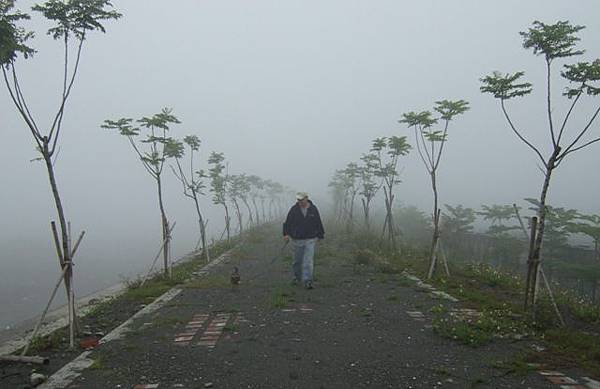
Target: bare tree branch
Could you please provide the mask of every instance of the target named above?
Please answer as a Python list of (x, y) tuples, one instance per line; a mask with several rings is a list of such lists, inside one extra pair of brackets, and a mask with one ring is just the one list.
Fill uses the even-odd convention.
[[(50, 151), (52, 155), (54, 152), (59, 136), (61, 130), (64, 113), (64, 109), (68, 98), (72, 89), (79, 66), (81, 54), (83, 43), (85, 39), (85, 31), (81, 34), (83, 34), (78, 46), (77, 54), (75, 63), (72, 75), (66, 91), (63, 96), (59, 110), (52, 124), (48, 139), (54, 142)], [(56, 129), (56, 134), (53, 140), (52, 137)], [(65, 66), (65, 76), (67, 71), (66, 64)]]
[(558, 142), (557, 142), (554, 130), (551, 108), (551, 80), (550, 63), (551, 65), (550, 59), (546, 59), (547, 69), (547, 111), (550, 131), (553, 144), (554, 148), (558, 147)]
[(34, 139), (39, 149), (42, 150), (41, 138), (40, 134), (36, 130), (34, 124), (30, 121), (26, 113), (20, 105), (10, 85), (7, 74), (6, 75), (6, 70), (4, 66), (0, 66), (2, 69), (3, 77), (11, 98), (17, 109), (26, 123), (31, 132)]
[(437, 168), (439, 165), (442, 153), (446, 139), (448, 126), (449, 126), (449, 120), (446, 120), (445, 126), (442, 139), (440, 148), (435, 165), (433, 170), (437, 170)]
[(512, 130), (518, 137), (520, 139), (536, 153), (542, 162), (544, 166), (547, 166), (547, 163), (540, 152), (535, 146), (525, 139), (515, 127), (512, 122), (507, 112), (504, 104), (504, 100), (501, 99), (501, 107), (505, 117), (509, 124)]
[(571, 144), (563, 151), (562, 155), (557, 158), (557, 160), (562, 160), (565, 156), (574, 151), (579, 150), (584, 147), (595, 142), (592, 141), (590, 144), (589, 142), (582, 146), (574, 149), (573, 148), (578, 141), (582, 138), (589, 129), (600, 112), (600, 105), (592, 116), (587, 124), (584, 128)]
[(557, 141), (557, 144), (560, 144), (561, 139), (565, 128), (569, 118), (574, 108), (583, 92), (583, 90), (580, 90), (580, 91), (575, 98), (568, 111), (564, 119), (560, 129)]

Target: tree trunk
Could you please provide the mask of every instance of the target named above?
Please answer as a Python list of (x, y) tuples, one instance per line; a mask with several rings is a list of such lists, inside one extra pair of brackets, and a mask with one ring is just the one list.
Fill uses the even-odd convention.
[[(69, 266), (69, 262), (71, 261), (71, 254), (68, 242), (68, 235), (67, 224), (64, 212), (56, 181), (53, 164), (48, 149), (48, 143), (44, 143), (44, 148), (42, 151), (43, 157), (46, 164), (50, 184), (59, 220), (61, 232), (62, 258), (58, 258), (61, 262), (61, 270), (64, 270), (64, 266)], [(67, 294), (69, 297), (72, 274), (72, 268), (66, 270), (65, 277), (65, 286)]]
[(249, 220), (248, 222), (250, 225), (253, 224), (254, 220), (252, 213), (252, 212), (251, 208), (246, 198), (244, 197), (242, 197), (242, 200), (246, 207), (248, 211), (249, 215)]
[(255, 210), (256, 220), (257, 225), (260, 225), (260, 219), (259, 210), (255, 199), (253, 197), (252, 202)]
[(226, 203), (224, 201), (223, 204), (225, 211), (225, 225), (227, 237), (227, 242), (230, 242), (230, 220), (229, 211)]
[(243, 232), (243, 228), (242, 215), (239, 206), (238, 202), (234, 197), (232, 200), (235, 208), (236, 214), (238, 221), (239, 229), (239, 233), (241, 236)]
[(164, 207), (162, 195), (162, 185), (160, 176), (156, 177), (157, 184), (158, 198), (161, 215), (162, 225), (162, 235), (164, 244), (163, 251), (164, 272), (165, 276), (168, 276), (169, 264), (170, 238), (169, 229), (169, 225), (168, 221)]
[(538, 215), (538, 223), (535, 243), (531, 257), (533, 267), (531, 277), (531, 298), (532, 306), (535, 310), (535, 305), (537, 297), (537, 293), (538, 275), (540, 263), (540, 257), (545, 227), (546, 211), (546, 200), (552, 173), (555, 167), (556, 158), (560, 152), (560, 147), (557, 147), (550, 158), (546, 168), (546, 173), (540, 197)]
[(361, 199), (362, 205), (363, 205), (364, 219), (365, 225), (368, 232), (370, 230), (369, 213), (370, 204), (370, 200)]
[(392, 191), (393, 189), (391, 185), (386, 189), (384, 189), (386, 210), (386, 221), (384, 225), (384, 232), (387, 227), (388, 240), (391, 245), (392, 249), (396, 249), (394, 225), (393, 221), (392, 208), (393, 196)]
[(202, 246), (203, 253), (206, 259), (207, 264), (210, 260), (209, 254), (207, 249), (206, 232), (203, 217), (200, 210), (199, 203), (196, 192), (194, 191), (192, 192), (195, 205), (195, 207), (197, 212), (200, 231), (201, 236)]
[(438, 196), (436, 178), (435, 169), (430, 174), (431, 176), (432, 188), (434, 196), (434, 207), (432, 215), (433, 226), (434, 228), (430, 252), (430, 267), (428, 275), (429, 280), (432, 277), (436, 267), (439, 235), (439, 225), (440, 211), (438, 207)]

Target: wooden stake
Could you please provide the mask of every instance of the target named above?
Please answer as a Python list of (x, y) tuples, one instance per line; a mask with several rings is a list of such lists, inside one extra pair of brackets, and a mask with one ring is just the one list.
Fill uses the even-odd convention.
[(439, 244), (439, 249), (441, 253), (446, 273), (447, 276), (450, 277), (449, 267), (448, 266), (447, 257), (444, 249), (442, 245), (441, 238)]
[(526, 280), (525, 305), (525, 310), (527, 310), (530, 302), (530, 298), (533, 298), (533, 285), (534, 274), (533, 276), (534, 269), (533, 254), (535, 242), (537, 231), (537, 217), (533, 217), (531, 220), (531, 229), (529, 249), (528, 262), (527, 261), (528, 266)]
[(45, 357), (33, 356), (28, 357), (24, 356), (6, 355), (2, 356), (0, 356), (0, 361), (12, 362), (27, 363), (37, 364), (44, 365), (48, 365), (49, 363), (49, 358)]
[[(167, 241), (165, 240), (164, 240), (161, 245), (159, 249), (147, 274), (143, 279), (140, 285), (144, 285), (144, 284), (147, 280), (151, 274), (157, 261), (160, 256)], [(170, 228), (169, 235), (174, 230), (176, 223), (175, 221), (172, 226)]]
[(51, 296), (44, 310), (33, 331), (27, 344), (21, 353), (21, 356), (25, 356), (29, 348), (31, 343), (37, 334), (42, 323), (49, 309), (58, 289), (64, 278), (65, 274), (67, 270), (67, 267), (64, 267), (60, 276), (51, 294)]
[(550, 299), (556, 314), (559, 319), (562, 327), (566, 326), (565, 322), (559, 309), (556, 302), (549, 283), (541, 266), (540, 267), (540, 273), (545, 284), (547, 290), (549, 294)]
[(55, 221), (51, 221), (51, 227), (55, 244), (55, 245), (57, 252), (57, 256), (62, 269), (63, 266), (64, 268), (64, 259), (59, 239)]
[(74, 257), (81, 242), (85, 234), (85, 231), (82, 231), (71, 253), (71, 258), (73, 258)]

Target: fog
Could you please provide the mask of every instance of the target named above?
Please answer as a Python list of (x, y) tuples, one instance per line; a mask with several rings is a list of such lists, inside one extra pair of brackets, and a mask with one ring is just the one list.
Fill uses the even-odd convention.
[[(369, 150), (372, 138), (406, 134), (414, 144), (413, 133), (397, 121), (405, 111), (430, 109), (439, 99), (466, 99), (472, 108), (452, 123), (439, 176), (441, 202), (478, 207), (482, 204), (504, 204), (538, 196), (542, 178), (533, 153), (510, 132), (496, 100), (479, 92), (480, 78), (493, 71), (513, 72), (522, 69), (535, 89), (532, 95), (508, 103), (509, 110), (529, 138), (541, 145), (547, 140), (543, 88), (544, 60), (523, 49), (519, 31), (525, 31), (535, 19), (549, 23), (564, 20), (588, 26), (580, 34), (585, 60), (600, 57), (600, 30), (597, 1), (583, 1), (363, 1), (117, 1), (113, 5), (124, 17), (106, 24), (107, 34), (91, 33), (84, 46), (80, 70), (66, 112), (57, 167), (58, 184), (67, 214), (76, 232), (85, 229), (87, 233), (76, 259), (75, 286), (81, 296), (147, 269), (160, 243), (160, 221), (154, 184), (123, 137), (99, 127), (104, 119), (148, 116), (167, 106), (183, 122), (170, 130), (175, 138), (194, 133), (201, 138), (203, 166), (210, 151), (224, 152), (231, 172), (255, 174), (310, 193), (324, 213), (329, 202), (327, 185), (333, 173)], [(3, 149), (0, 160), (0, 326), (11, 324), (40, 312), (59, 272), (48, 224), (56, 215), (44, 165), (29, 160), (37, 157), (33, 141), (3, 86), (0, 95), (0, 127)], [(44, 34), (48, 26), (36, 13), (26, 25), (38, 33), (32, 45), (39, 51), (32, 60), (17, 62), (22, 85), (38, 123), (48, 125), (57, 108), (61, 82), (61, 45)], [(600, 179), (596, 171), (600, 157), (597, 147), (590, 147), (567, 160), (555, 173), (548, 203), (599, 213)], [(172, 174), (166, 170), (165, 199), (168, 216), (177, 223), (174, 233), (175, 258), (193, 249), (198, 236), (195, 212)], [(400, 160), (403, 181), (395, 190), (398, 201), (428, 210), (431, 202), (430, 182), (416, 152)], [(206, 198), (203, 203), (213, 237), (222, 233), (222, 212)], [(588, 98), (577, 110), (574, 123), (582, 124), (599, 102)], [(569, 108), (558, 98), (553, 111), (559, 117)], [(557, 77), (554, 81), (554, 94), (558, 95), (565, 84)], [(17, 1), (17, 8), (29, 11), (32, 1)], [(600, 123), (594, 124), (593, 133), (600, 134)]]

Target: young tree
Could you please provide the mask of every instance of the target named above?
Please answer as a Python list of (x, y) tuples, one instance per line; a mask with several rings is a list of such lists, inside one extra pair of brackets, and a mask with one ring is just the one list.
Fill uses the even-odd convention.
[(573, 233), (576, 233), (585, 235), (592, 239), (594, 246), (594, 255), (596, 260), (600, 260), (600, 215), (588, 215), (577, 213), (577, 221), (568, 226), (568, 230)]
[(394, 216), (398, 221), (398, 225), (402, 232), (404, 238), (408, 241), (420, 246), (424, 244), (426, 240), (429, 241), (431, 236), (431, 225), (427, 216), (425, 213), (414, 206), (410, 205), (405, 206), (401, 205), (395, 209)]
[(359, 166), (355, 163), (349, 163), (343, 171), (343, 176), (347, 189), (348, 194), (347, 199), (348, 203), (347, 210), (348, 210), (347, 225), (348, 230), (352, 230), (353, 225), (354, 221), (354, 208), (355, 200), (356, 196), (360, 189), (359, 183), (360, 171)]
[(236, 214), (238, 220), (239, 234), (241, 235), (243, 232), (243, 218), (242, 213), (240, 209), (239, 202), (243, 195), (244, 185), (244, 178), (240, 175), (230, 175), (227, 184), (228, 182), (227, 192), (231, 201), (234, 205)]
[(260, 199), (263, 194), (264, 184), (262, 179), (258, 176), (254, 175), (250, 175), (248, 178), (248, 182), (250, 186), (250, 194), (252, 203), (254, 208), (256, 220), (256, 225), (260, 225), (261, 222), (259, 210), (256, 199)]
[(346, 214), (345, 208), (347, 201), (347, 191), (346, 189), (342, 171), (337, 169), (328, 185), (329, 188), (331, 188), (331, 193), (333, 198), (334, 212), (334, 217), (337, 222), (341, 222)]
[(205, 170), (194, 170), (194, 153), (199, 151), (201, 143), (200, 139), (195, 135), (188, 135), (183, 138), (183, 142), (189, 149), (189, 175), (186, 175), (181, 163), (179, 156), (175, 157), (177, 169), (172, 168), (174, 174), (183, 186), (183, 191), (184, 195), (193, 201), (198, 218), (202, 248), (203, 253), (207, 262), (211, 261), (207, 245), (206, 223), (204, 220), (199, 203), (199, 196), (205, 196), (204, 190), (206, 187), (204, 180), (207, 176)]
[[(438, 206), (438, 200), (437, 173), (446, 141), (449, 124), (455, 117), (464, 113), (469, 109), (468, 102), (461, 100), (454, 101), (442, 100), (435, 103), (434, 109), (440, 116), (435, 118), (430, 111), (414, 112), (410, 112), (403, 114), (403, 118), (398, 122), (406, 124), (414, 129), (417, 150), (430, 176), (434, 198), (434, 205), (432, 214), (433, 228), (433, 232), (429, 258), (430, 264), (428, 278), (431, 278), (436, 268), (438, 251), (438, 243), (440, 235), (439, 223), (441, 211)], [(432, 127), (440, 122), (443, 122), (443, 130), (434, 130)]]
[(473, 232), (474, 224), (476, 220), (476, 214), (474, 209), (458, 205), (454, 207), (447, 204), (445, 204), (447, 212), (442, 212), (442, 227), (449, 239), (446, 245), (449, 251), (453, 253), (452, 257), (467, 257), (467, 255), (471, 250), (464, 245), (467, 243), (467, 236)]
[(209, 157), (208, 162), (211, 167), (209, 170), (209, 174), (211, 186), (210, 190), (213, 194), (213, 202), (214, 204), (223, 206), (225, 213), (225, 229), (228, 243), (230, 240), (230, 220), (229, 209), (227, 203), (227, 199), (228, 195), (227, 190), (229, 177), (224, 163), (225, 158), (223, 153), (212, 152)]
[(377, 157), (373, 152), (368, 154), (364, 154), (361, 158), (362, 164), (359, 168), (359, 195), (361, 196), (361, 200), (364, 216), (364, 220), (367, 230), (370, 230), (370, 209), (371, 203), (382, 185), (382, 181), (376, 179)]
[[(543, 243), (546, 248), (546, 257), (551, 258), (555, 258), (557, 253), (569, 246), (569, 236), (572, 232), (571, 229), (579, 214), (575, 209), (568, 209), (546, 205), (546, 223)], [(532, 205), (531, 210), (538, 211), (540, 205), (539, 200), (531, 198), (524, 199)]]
[(552, 67), (556, 60), (582, 55), (585, 51), (575, 48), (579, 39), (576, 34), (585, 26), (572, 25), (567, 21), (559, 21), (554, 24), (546, 24), (535, 20), (532, 27), (521, 33), (524, 48), (533, 50), (533, 54), (544, 56), (546, 73), (545, 87), (549, 151), (530, 141), (513, 121), (508, 113), (505, 102), (511, 99), (529, 94), (532, 90), (532, 83), (521, 81), (524, 72), (520, 71), (512, 74), (503, 74), (496, 72), (483, 78), (481, 89), (482, 93), (490, 93), (500, 101), (501, 108), (510, 128), (521, 141), (536, 154), (543, 168), (544, 178), (539, 199), (538, 222), (530, 252), (526, 286), (526, 306), (534, 306), (537, 280), (540, 263), (540, 256), (546, 223), (546, 201), (553, 171), (559, 167), (566, 157), (599, 141), (600, 137), (590, 137), (590, 129), (600, 112), (600, 104), (580, 128), (569, 121), (578, 102), (585, 96), (597, 96), (600, 92), (600, 60), (570, 64), (565, 64), (560, 74), (569, 84), (562, 95), (571, 101), (569, 108), (560, 122), (556, 120), (552, 92)]
[(239, 197), (244, 204), (248, 212), (248, 222), (250, 225), (254, 223), (254, 219), (251, 207), (248, 200), (248, 196), (251, 195), (252, 187), (252, 181), (248, 175), (244, 174), (240, 174), (238, 177), (239, 181), (238, 186), (239, 184), (240, 192)]
[(519, 255), (523, 246), (523, 242), (516, 237), (511, 232), (522, 229), (519, 224), (507, 224), (512, 220), (517, 218), (517, 213), (520, 208), (513, 205), (482, 205), (482, 210), (476, 213), (482, 216), (484, 220), (491, 223), (487, 231), (487, 235), (493, 239), (494, 244), (489, 250), (493, 260), (499, 265), (508, 261), (515, 262)]
[(65, 2), (56, 0), (51, 0), (33, 6), (33, 10), (42, 14), (53, 25), (47, 32), (53, 39), (62, 43), (63, 59), (62, 88), (56, 112), (48, 125), (41, 125), (34, 117), (33, 110), (25, 96), (17, 70), (18, 56), (28, 59), (33, 57), (36, 50), (29, 46), (29, 41), (35, 34), (17, 25), (20, 21), (30, 19), (30, 15), (14, 9), (14, 0), (0, 0), (0, 66), (5, 84), (11, 99), (33, 138), (38, 151), (41, 155), (39, 159), (44, 161), (59, 221), (60, 237), (55, 236), (58, 254), (71, 307), (74, 293), (71, 288), (73, 249), (70, 245), (70, 239), (67, 219), (58, 187), (54, 164), (58, 155), (58, 147), (67, 102), (71, 94), (79, 67), (82, 49), (88, 33), (95, 31), (105, 32), (103, 22), (120, 18), (121, 14), (112, 9), (112, 5), (108, 0), (72, 1)]
[(383, 235), (387, 235), (388, 241), (395, 250), (396, 247), (396, 233), (393, 218), (393, 206), (395, 194), (393, 193), (394, 185), (400, 182), (398, 168), (398, 163), (399, 157), (407, 155), (412, 147), (407, 142), (405, 136), (398, 137), (393, 136), (388, 138), (383, 137), (375, 139), (372, 144), (372, 151), (377, 159), (377, 169), (374, 174), (382, 179), (385, 199), (386, 216), (383, 229)]
[(461, 205), (458, 205), (454, 207), (447, 204), (445, 206), (448, 212), (442, 214), (442, 220), (445, 230), (454, 237), (458, 237), (465, 234), (473, 232), (473, 224), (476, 219), (476, 212), (471, 208), (466, 208)]
[[(171, 124), (177, 124), (181, 122), (172, 114), (172, 110), (164, 107), (161, 112), (148, 117), (143, 117), (136, 121), (139, 126), (135, 125), (132, 118), (123, 118), (115, 120), (105, 120), (102, 128), (110, 130), (118, 130), (121, 135), (127, 138), (133, 150), (139, 158), (145, 170), (154, 180), (157, 186), (158, 203), (161, 216), (162, 232), (162, 245), (164, 272), (168, 276), (169, 266), (171, 231), (163, 200), (163, 186), (162, 175), (165, 162), (169, 158), (182, 158), (184, 151), (184, 147), (182, 143), (167, 135)], [(139, 140), (138, 136), (142, 135), (145, 131), (143, 139)]]

